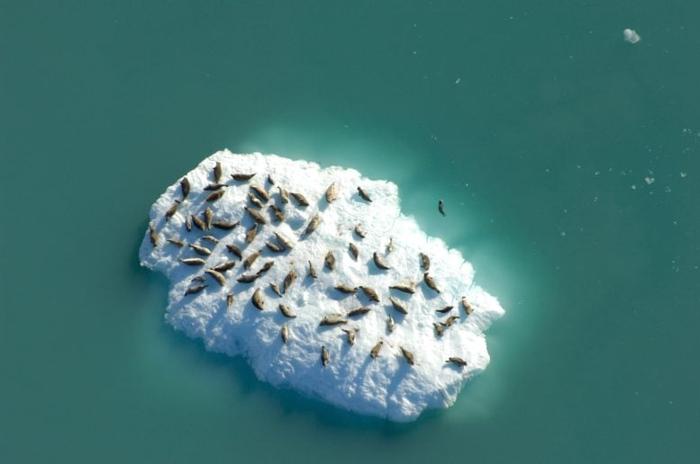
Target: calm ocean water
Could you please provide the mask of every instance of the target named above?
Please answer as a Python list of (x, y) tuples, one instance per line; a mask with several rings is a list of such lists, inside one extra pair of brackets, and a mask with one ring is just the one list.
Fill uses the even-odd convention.
[[(700, 293), (700, 182), (700, 3), (684, 1), (542, 1), (533, 6), (516, 0), (500, 2), (149, 2), (0, 2), (0, 367), (0, 463), (89, 462), (122, 463), (249, 462), (612, 462), (697, 462), (700, 421), (700, 375), (696, 371)], [(425, 415), (415, 424), (399, 425), (356, 416), (258, 382), (244, 361), (210, 353), (163, 324), (167, 281), (138, 267), (137, 253), (150, 205), (163, 189), (213, 151), (226, 147), (236, 152), (261, 151), (349, 167), (399, 184), (404, 212), (414, 215), (428, 233), (442, 237), (476, 266), (478, 283), (500, 298), (508, 313), (487, 333), (492, 365), (465, 388), (454, 408)], [(637, 29), (643, 40), (632, 46), (621, 37), (625, 27)], [(437, 215), (437, 198), (446, 200), (447, 218)]]

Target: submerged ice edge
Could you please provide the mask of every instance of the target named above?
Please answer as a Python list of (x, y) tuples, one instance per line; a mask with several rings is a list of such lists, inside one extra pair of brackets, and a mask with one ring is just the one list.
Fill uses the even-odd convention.
[[(166, 320), (189, 336), (203, 339), (208, 350), (247, 357), (258, 377), (274, 385), (283, 385), (353, 411), (400, 421), (413, 420), (426, 408), (447, 407), (454, 402), (464, 382), (487, 367), (489, 359), (483, 331), (504, 312), (497, 300), (473, 283), (473, 269), (457, 250), (449, 250), (443, 241), (423, 234), (414, 219), (401, 214), (397, 186), (387, 181), (366, 179), (357, 171), (334, 166), (323, 169), (314, 163), (261, 154), (236, 155), (224, 150), (209, 157), (171, 186), (154, 203), (140, 252), (141, 265), (163, 272), (171, 282)], [(328, 265), (328, 252), (333, 255), (333, 270)], [(310, 275), (309, 265), (314, 268), (315, 278)]]

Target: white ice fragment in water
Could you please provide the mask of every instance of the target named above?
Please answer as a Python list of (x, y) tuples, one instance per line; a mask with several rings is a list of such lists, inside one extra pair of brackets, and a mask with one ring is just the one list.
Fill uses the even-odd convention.
[(683, 178), (687, 177), (687, 173), (682, 171), (680, 173), (680, 177)]
[(461, 80), (461, 78), (457, 78), (455, 82), (455, 84), (460, 84)]
[(644, 182), (645, 181), (647, 185), (650, 185), (654, 183), (655, 182), (655, 178), (650, 176), (648, 176), (644, 178)]
[[(447, 407), (454, 403), (464, 383), (487, 367), (489, 360), (484, 331), (505, 312), (495, 298), (473, 283), (474, 270), (457, 249), (449, 249), (441, 239), (425, 235), (414, 219), (401, 213), (397, 186), (389, 181), (365, 179), (357, 170), (334, 167), (322, 168), (315, 163), (262, 154), (236, 155), (224, 150), (209, 157), (186, 175), (186, 189), (178, 178), (151, 207), (149, 227), (140, 248), (141, 265), (164, 273), (170, 281), (166, 321), (192, 338), (202, 339), (207, 350), (246, 357), (258, 378), (277, 386), (289, 387), (342, 408), (399, 421), (415, 420), (424, 409)], [(215, 187), (213, 170), (218, 161), (222, 165), (223, 196), (207, 201)], [(207, 243), (210, 254), (200, 255), (188, 244), (199, 244), (203, 235), (213, 235), (218, 241)], [(419, 253), (429, 256), (429, 273), (440, 292), (427, 286)], [(319, 326), (321, 319), (334, 313), (341, 314), (339, 325)], [(415, 287), (413, 295), (388, 288), (394, 285), (409, 282)], [(379, 302), (374, 302), (366, 291), (349, 291), (361, 285), (375, 290)], [(379, 269), (372, 255), (377, 251), (390, 269)], [(406, 316), (390, 303), (390, 295), (406, 307)], [(256, 202), (262, 203), (261, 216), (243, 210), (245, 205), (252, 211)], [(303, 233), (316, 214), (320, 219), (308, 235)], [(245, 259), (260, 252), (246, 270), (238, 253)], [(376, 360), (369, 355), (379, 341), (384, 341)], [(334, 270), (324, 263), (328, 251), (334, 255)], [(252, 283), (238, 282), (239, 277), (258, 275)], [(456, 355), (466, 366), (445, 362)], [(331, 203), (325, 193), (334, 182), (334, 192)], [(255, 200), (249, 198), (250, 185), (264, 190), (253, 193)], [(309, 262), (314, 266), (316, 278), (309, 277)], [(295, 194), (302, 194), (308, 205), (301, 205)], [(353, 345), (342, 328), (353, 332)], [(294, 268), (297, 279), (285, 279)], [(371, 201), (358, 195), (358, 185)], [(388, 330), (387, 318), (393, 319), (393, 330)], [(435, 311), (453, 305), (446, 314)], [(321, 351), (328, 355), (324, 368)], [(197, 257), (186, 265), (180, 260)], [(221, 271), (204, 272), (213, 266)], [(363, 237), (355, 230), (360, 223)], [(463, 295), (469, 305), (461, 304)]]
[(634, 30), (629, 28), (625, 28), (623, 32), (624, 40), (628, 42), (629, 43), (634, 44), (638, 43), (641, 39), (641, 38), (638, 33)]

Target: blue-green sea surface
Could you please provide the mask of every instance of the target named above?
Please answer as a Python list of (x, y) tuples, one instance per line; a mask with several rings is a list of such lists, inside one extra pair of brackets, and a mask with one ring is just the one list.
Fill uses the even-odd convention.
[[(700, 85), (700, 3), (684, 1), (384, 1), (41, 2), (0, 0), (0, 463), (378, 462), (535, 463), (625, 463), (698, 462), (700, 374), (696, 370), (700, 321)], [(358, 416), (259, 382), (243, 359), (212, 354), (164, 324), (167, 280), (138, 266), (137, 252), (151, 204), (166, 187), (208, 155), (224, 147), (236, 152), (259, 151), (359, 169), (365, 175), (398, 183), (404, 212), (414, 216), (428, 234), (441, 237), (475, 265), (477, 282), (498, 297), (508, 313), (487, 332), (492, 365), (467, 385), (452, 409), (428, 413), (412, 424), (396, 424)], [(623, 29), (634, 28), (643, 39), (634, 45), (623, 40)], [(437, 214), (437, 199), (445, 200), (447, 217)]]

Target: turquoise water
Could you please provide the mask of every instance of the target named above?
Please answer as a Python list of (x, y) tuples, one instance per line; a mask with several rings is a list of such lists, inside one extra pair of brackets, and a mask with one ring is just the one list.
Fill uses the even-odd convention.
[[(700, 324), (700, 215), (696, 204), (700, 194), (700, 30), (700, 4), (684, 1), (550, 1), (526, 6), (520, 1), (488, 2), (166, 2), (0, 2), (0, 263), (0, 462), (393, 462), (696, 462), (700, 414), (697, 329)], [(137, 253), (150, 205), (164, 188), (210, 153), (225, 146), (236, 152), (257, 150), (350, 167), (399, 184), (404, 212), (414, 215), (426, 232), (442, 237), (475, 264), (478, 282), (500, 299), (508, 314), (488, 331), (492, 365), (465, 388), (455, 406), (405, 426), (359, 417), (257, 382), (244, 361), (211, 354), (163, 324), (167, 281), (138, 267)], [(624, 27), (636, 28), (643, 40), (632, 46), (621, 39)], [(437, 198), (446, 200), (447, 218), (436, 214)]]

